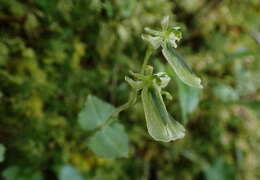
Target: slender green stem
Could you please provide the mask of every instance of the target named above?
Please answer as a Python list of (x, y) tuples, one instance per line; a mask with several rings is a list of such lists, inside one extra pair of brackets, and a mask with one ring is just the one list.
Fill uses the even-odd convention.
[(150, 57), (152, 54), (153, 50), (151, 46), (148, 46), (147, 50), (146, 51), (146, 52), (142, 66), (141, 70), (141, 74), (145, 74), (144, 73), (145, 68), (148, 63), (148, 61)]
[(129, 98), (129, 100), (124, 104), (118, 107), (111, 116), (112, 117), (116, 117), (120, 112), (125, 110), (135, 103), (137, 96), (137, 91), (133, 90), (134, 91), (131, 91)]
[[(99, 126), (93, 130), (89, 132), (91, 136), (91, 134), (96, 132), (102, 129), (110, 124), (116, 120), (116, 118), (121, 111), (125, 110), (131, 106), (136, 102), (137, 96), (137, 92), (136, 90), (132, 90), (129, 96), (129, 97), (128, 101), (124, 104), (120, 106), (110, 115), (109, 119)], [(149, 46), (146, 51), (146, 52), (142, 66), (141, 70), (141, 74), (144, 74), (144, 71), (149, 59), (152, 54), (153, 50), (151, 46)]]
[[(118, 107), (114, 113), (110, 116), (110, 119), (114, 119), (112, 118), (115, 117), (122, 111), (125, 110), (135, 103), (137, 96), (137, 91), (133, 90), (132, 89), (130, 96), (129, 95), (129, 100), (124, 104)], [(151, 46), (148, 46), (144, 59), (141, 70), (141, 74), (143, 74), (146, 66), (148, 63), (148, 61), (150, 57), (152, 54), (153, 50)]]
[(104, 123), (94, 129), (89, 132), (90, 134), (90, 135), (100, 130), (109, 125), (116, 120), (118, 119), (116, 118), (121, 111), (125, 110), (135, 103), (137, 98), (137, 91), (133, 91), (135, 90), (131, 91), (128, 101), (124, 104), (120, 106), (117, 108), (116, 109)]

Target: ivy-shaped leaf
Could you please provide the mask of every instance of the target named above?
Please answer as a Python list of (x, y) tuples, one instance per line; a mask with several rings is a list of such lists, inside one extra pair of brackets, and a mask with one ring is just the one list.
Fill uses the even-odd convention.
[(110, 158), (121, 157), (127, 157), (128, 153), (128, 137), (125, 131), (124, 130), (123, 126), (118, 123), (116, 123), (109, 126), (104, 127), (91, 137), (90, 138), (87, 144), (87, 145), (97, 156), (102, 157)]
[(123, 126), (118, 123), (108, 125), (101, 127), (106, 123), (110, 119), (112, 114), (116, 110), (113, 106), (105, 102), (94, 96), (89, 95), (86, 102), (85, 106), (79, 114), (78, 121), (80, 125), (83, 129), (88, 131), (93, 130), (98, 127), (102, 128), (100, 129), (88, 139), (87, 145), (97, 156), (102, 157), (111, 157), (109, 158), (118, 157), (126, 157), (128, 153), (128, 139), (127, 135), (124, 130)]
[(83, 129), (88, 131), (96, 128), (101, 125), (108, 120), (112, 113), (114, 112), (115, 108), (111, 105), (105, 102), (94, 96), (90, 95), (89, 95), (85, 104), (85, 106), (79, 114), (78, 118), (78, 122)]

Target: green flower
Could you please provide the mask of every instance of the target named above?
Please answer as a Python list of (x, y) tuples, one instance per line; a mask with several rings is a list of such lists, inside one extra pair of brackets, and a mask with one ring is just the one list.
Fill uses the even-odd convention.
[(146, 27), (145, 30), (148, 34), (142, 35), (142, 39), (143, 39), (151, 44), (151, 46), (155, 49), (159, 49), (157, 48), (162, 47), (162, 52), (164, 56), (179, 78), (185, 83), (190, 86), (197, 88), (202, 88), (201, 81), (190, 69), (189, 67), (181, 56), (176, 52), (174, 48), (177, 48), (177, 42), (181, 40), (182, 35), (180, 31), (180, 27), (169, 27), (169, 16), (165, 16), (161, 22), (161, 27), (162, 27), (160, 31), (154, 30)]
[(159, 48), (160, 46), (164, 44), (169, 43), (172, 47), (177, 48), (177, 44), (176, 41), (180, 41), (182, 35), (180, 31), (180, 27), (176, 27), (168, 28), (169, 24), (169, 16), (165, 16), (161, 22), (161, 24), (162, 30), (160, 31), (153, 30), (147, 27), (144, 30), (149, 34), (145, 35), (142, 35), (142, 39), (143, 39), (149, 42), (153, 47), (155, 49)]
[(153, 75), (153, 69), (150, 65), (146, 69), (145, 75), (134, 73), (131, 74), (137, 79), (136, 81), (128, 77), (127, 76), (126, 80), (130, 85), (133, 88), (137, 91), (141, 90), (141, 97), (144, 109), (147, 126), (148, 132), (155, 140), (160, 141), (167, 142), (176, 140), (185, 136), (185, 130), (183, 126), (171, 117), (171, 116), (167, 111), (166, 107), (164, 103), (162, 95), (166, 94), (166, 98), (171, 99), (171, 95), (167, 92), (161, 90), (169, 84), (170, 78), (165, 72), (160, 72)]
[(167, 142), (179, 139), (184, 137), (185, 133), (185, 130), (183, 126), (171, 117), (172, 116), (168, 113), (164, 103), (163, 100), (161, 93), (161, 89), (157, 86), (153, 86), (149, 88), (147, 88), (147, 87), (143, 89), (141, 95), (144, 109), (147, 126), (149, 134), (156, 140), (159, 141)]

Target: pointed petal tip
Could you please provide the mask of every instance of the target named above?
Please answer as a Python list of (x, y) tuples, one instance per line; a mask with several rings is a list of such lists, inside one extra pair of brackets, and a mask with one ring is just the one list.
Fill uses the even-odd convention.
[(148, 30), (148, 33), (151, 29), (148, 27), (146, 27), (143, 29), (147, 32)]
[(178, 133), (174, 135), (161, 137), (155, 136), (148, 127), (148, 132), (149, 134), (154, 140), (163, 142), (167, 142), (176, 141), (176, 140), (184, 138), (185, 134), (185, 130), (186, 131), (184, 127), (180, 124), (178, 124), (181, 129), (179, 129)]
[[(196, 77), (197, 81), (196, 82), (198, 83), (189, 84), (187, 85), (194, 87), (194, 88), (198, 88), (203, 89), (203, 85), (201, 83), (201, 79), (198, 77)], [(187, 84), (187, 83), (186, 82), (186, 84)]]
[(166, 30), (168, 28), (169, 22), (169, 18), (171, 17), (167, 16), (164, 16), (162, 20), (161, 21), (161, 25), (164, 30)]
[(169, 142), (178, 140), (184, 138), (185, 134), (185, 132), (181, 133), (180, 132), (179, 136), (173, 137), (174, 138), (165, 139), (161, 139), (154, 137), (149, 133), (152, 138), (157, 141), (166, 142), (166, 143)]
[(198, 82), (198, 86), (199, 88), (203, 88), (202, 82), (200, 78), (198, 77), (197, 76)]
[(198, 83), (194, 84), (188, 83), (181, 79), (185, 84), (194, 88), (195, 88), (203, 89), (203, 85), (202, 87), (201, 83)]

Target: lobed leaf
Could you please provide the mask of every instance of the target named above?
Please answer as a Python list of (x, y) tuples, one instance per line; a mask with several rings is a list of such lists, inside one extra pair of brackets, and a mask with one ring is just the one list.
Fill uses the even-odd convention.
[(97, 156), (102, 157), (110, 158), (121, 157), (127, 157), (128, 153), (128, 137), (125, 131), (124, 130), (123, 126), (118, 123), (116, 123), (109, 126), (107, 126), (100, 130), (90, 138), (88, 143), (87, 145)]
[(108, 119), (114, 111), (115, 109), (113, 106), (105, 102), (94, 96), (90, 95), (87, 98), (87, 100), (85, 106), (79, 114), (78, 118), (78, 122), (83, 129), (86, 130), (92, 130), (101, 125), (108, 120)]

